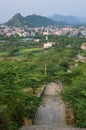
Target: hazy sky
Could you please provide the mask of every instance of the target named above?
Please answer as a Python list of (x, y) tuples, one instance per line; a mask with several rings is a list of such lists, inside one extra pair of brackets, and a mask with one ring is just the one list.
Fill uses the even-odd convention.
[(32, 14), (36, 14), (45, 16), (49, 16), (53, 14), (60, 14), (67, 15), (82, 16), (86, 17), (86, 0), (0, 0), (0, 22), (5, 22), (14, 15), (19, 12), (20, 13), (24, 16)]

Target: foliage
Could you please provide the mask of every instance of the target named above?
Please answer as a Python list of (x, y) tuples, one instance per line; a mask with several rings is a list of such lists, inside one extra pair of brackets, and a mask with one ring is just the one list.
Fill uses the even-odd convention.
[[(26, 75), (22, 75), (22, 73), (24, 74), (28, 74), (27, 69), (27, 63), (23, 62), (25, 63), (21, 64), (25, 66), (20, 66), (21, 62), (9, 61), (2, 61), (1, 63), (0, 61), (0, 66), (4, 65), (3, 66), (0, 71), (0, 108), (2, 108), (1, 113), (3, 112), (2, 116), (0, 116), (0, 118), (2, 121), (4, 126), (3, 126), (5, 130), (7, 129), (8, 130), (12, 129), (14, 130), (14, 126), (15, 126), (15, 130), (22, 126), (22, 122), (23, 118), (28, 116), (32, 111), (36, 111), (37, 107), (40, 105), (41, 101), (41, 99), (35, 96), (33, 96), (28, 92), (29, 93), (24, 93), (23, 88), (24, 87), (23, 85), (28, 85), (28, 86), (30, 85), (25, 83), (23, 84), (22, 79), (26, 78), (27, 81), (28, 79), (24, 76), (28, 76)], [(6, 122), (4, 125), (4, 117)], [(37, 85), (39, 85), (38, 83)], [(26, 73), (23, 73), (24, 72)], [(30, 83), (30, 80), (29, 81)]]
[[(39, 49), (41, 48), (35, 49), (37, 48), (30, 49), (30, 47), (34, 47), (36, 43), (33, 43), (33, 41), (22, 42), (21, 43), (19, 38), (16, 40), (14, 42), (12, 37), (11, 40), (8, 37), (5, 43), (0, 43), (1, 51), (8, 52), (9, 55), (10, 53), (11, 59), (6, 57), (4, 61), (3, 57), (0, 63), (0, 113), (0, 117), (6, 128), (3, 129), (7, 130), (17, 130), (19, 126), (20, 127), (22, 126), (22, 122), (23, 118), (28, 116), (34, 111), (35, 111), (40, 104), (41, 103), (41, 99), (34, 96), (35, 93), (37, 88), (42, 86), (44, 83), (53, 82), (58, 80), (62, 82), (64, 84), (64, 88), (62, 94), (64, 98), (64, 100), (70, 102), (70, 103), (74, 110), (76, 121), (76, 125), (80, 127), (86, 127), (86, 122), (85, 124), (86, 117), (84, 116), (86, 112), (85, 111), (86, 107), (85, 103), (86, 95), (86, 81), (85, 83), (86, 75), (86, 65), (82, 63), (78, 63), (78, 67), (76, 68), (73, 66), (75, 66), (74, 59), (75, 57), (79, 52), (82, 42), (86, 39), (77, 37), (70, 38), (66, 36), (56, 36), (53, 35), (49, 36), (48, 41), (56, 42), (55, 43), (52, 48), (46, 49)], [(45, 36), (40, 36), (40, 47), (45, 41)], [(14, 60), (12, 57), (16, 54), (17, 56), (22, 54), (22, 55), (21, 59), (17, 58)], [(33, 92), (28, 91), (24, 93), (24, 88), (31, 88)], [(70, 69), (72, 65), (75, 69)], [(70, 70), (70, 72), (67, 71)]]
[[(86, 83), (85, 78), (86, 80), (86, 76), (85, 72), (86, 74), (86, 70), (85, 67), (86, 69), (86, 64), (80, 64), (77, 68), (73, 69), (71, 73), (68, 74), (68, 79), (69, 77), (70, 81), (68, 84), (66, 84), (66, 87), (64, 87), (62, 94), (64, 98), (64, 100), (70, 103), (74, 110), (75, 117), (76, 121), (76, 124), (75, 125), (79, 127), (84, 128), (86, 127), (86, 107), (85, 103), (86, 97)], [(66, 78), (67, 74), (65, 77), (65, 75), (62, 77)], [(66, 80), (64, 81), (66, 82)]]
[(55, 25), (58, 23), (46, 17), (35, 15), (35, 14), (24, 17), (20, 15), (22, 14), (17, 13), (19, 14), (17, 14), (14, 16), (13, 17), (13, 18), (9, 20), (9, 21), (4, 24), (6, 25), (14, 27), (13, 26), (19, 27), (18, 26), (24, 27), (26, 25), (29, 27), (39, 27), (44, 26)]

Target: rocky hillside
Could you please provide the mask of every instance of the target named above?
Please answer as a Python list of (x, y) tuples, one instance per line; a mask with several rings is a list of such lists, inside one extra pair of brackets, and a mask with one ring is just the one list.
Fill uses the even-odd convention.
[(16, 26), (16, 27), (20, 26), (24, 26), (27, 25), (29, 27), (37, 27), (44, 26), (48, 26), (52, 25), (53, 26), (58, 24), (59, 23), (49, 18), (37, 15), (33, 14), (34, 15), (29, 15), (25, 17), (24, 17), (19, 13), (17, 14), (11, 18), (8, 22), (5, 23), (5, 25), (12, 26)]

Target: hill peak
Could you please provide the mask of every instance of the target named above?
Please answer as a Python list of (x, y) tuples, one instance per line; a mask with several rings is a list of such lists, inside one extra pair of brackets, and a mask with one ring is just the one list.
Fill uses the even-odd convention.
[(13, 16), (14, 17), (24, 17), (19, 13), (18, 13)]
[(12, 27), (15, 26), (23, 26), (27, 25), (29, 27), (36, 27), (47, 26), (54, 25), (52, 26), (57, 25), (57, 22), (53, 20), (46, 17), (45, 17), (38, 15), (35, 14), (29, 15), (25, 17), (24, 17), (19, 13), (18, 13), (14, 15), (9, 21), (5, 23), (5, 25), (12, 26)]
[(68, 24), (69, 25), (81, 25), (86, 23), (86, 18), (80, 18), (76, 16), (69, 15), (65, 15), (55, 14), (49, 17), (55, 21), (60, 22), (64, 22)]

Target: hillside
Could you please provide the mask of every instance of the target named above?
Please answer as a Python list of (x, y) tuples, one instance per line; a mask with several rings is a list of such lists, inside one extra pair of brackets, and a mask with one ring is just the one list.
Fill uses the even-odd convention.
[[(55, 130), (62, 127), (62, 123), (59, 123), (58, 119), (61, 119), (61, 118), (57, 118), (61, 114), (62, 116), (62, 121), (63, 123), (64, 118), (63, 116), (64, 114), (69, 124), (71, 120), (70, 119), (72, 118), (73, 123), (76, 123), (72, 126), (76, 129), (79, 128), (86, 128), (86, 63), (82, 61), (78, 61), (75, 57), (79, 54), (86, 56), (86, 51), (81, 49), (82, 43), (86, 42), (86, 38), (82, 37), (74, 37), (64, 36), (50, 35), (48, 38), (49, 42), (52, 42), (57, 43), (52, 46), (52, 47), (47, 49), (39, 48), (34, 48), (34, 47), (30, 49), (29, 44), (29, 42), (25, 43), (24, 41), (22, 44), (21, 40), (15, 38), (13, 39), (6, 40), (5, 42), (1, 42), (0, 46), (2, 50), (0, 50), (0, 53), (2, 53), (2, 55), (0, 59), (0, 130), (18, 130), (24, 125), (27, 118), (30, 119), (30, 123), (36, 116), (38, 122), (43, 123), (44, 122), (47, 127), (46, 123), (48, 124), (47, 119), (46, 121), (46, 117), (43, 119), (44, 115), (45, 116), (49, 115), (52, 118), (47, 118), (48, 119), (50, 124), (54, 124), (55, 126), (53, 127), (49, 126), (49, 129), (53, 129), (55, 127)], [(42, 86), (46, 86), (48, 84), (54, 82), (59, 83), (61, 86), (62, 93), (57, 92), (55, 97), (51, 95), (53, 100), (52, 101), (49, 97), (49, 91), (47, 91), (46, 95), (43, 100), (42, 100), (37, 96), (40, 91), (41, 89), (42, 91)], [(63, 108), (64, 111), (65, 109), (65, 113), (59, 112), (60, 108), (60, 106), (63, 103), (58, 101), (58, 98), (64, 100), (66, 105), (66, 109)], [(38, 121), (37, 114), (38, 112), (40, 104), (44, 108), (40, 112), (38, 117), (44, 120), (39, 120)], [(44, 36), (40, 36), (40, 43), (45, 43), (44, 38)], [(53, 92), (57, 90), (54, 83), (53, 86), (54, 84), (53, 91), (47, 86), (47, 89)], [(31, 127), (31, 130), (35, 129), (36, 130), (40, 129), (40, 127), (35, 128)], [(48, 111), (43, 112), (46, 108), (47, 105)], [(70, 110), (74, 113), (73, 117), (70, 112)], [(68, 129), (64, 125), (63, 130), (64, 128), (68, 130), (69, 126), (68, 125)], [(42, 114), (42, 112), (44, 113), (43, 118), (40, 114)], [(46, 100), (46, 97), (48, 97), (48, 100)], [(42, 103), (41, 101), (43, 101), (47, 101)], [(44, 130), (43, 126), (41, 130)], [(58, 87), (60, 91), (60, 87), (58, 86)], [(68, 107), (68, 111), (66, 111), (67, 109)], [(61, 127), (58, 126), (61, 125)], [(22, 127), (21, 130), (23, 130)], [(17, 40), (16, 42), (15, 39)], [(61, 96), (63, 97), (58, 97)], [(51, 105), (48, 104), (50, 103)]]
[(82, 17), (77, 17), (69, 15), (67, 16), (56, 14), (53, 15), (48, 18), (50, 18), (55, 21), (59, 22), (63, 22), (69, 25), (75, 25), (86, 24), (86, 18)]
[(44, 26), (48, 26), (52, 25), (53, 26), (58, 24), (59, 23), (49, 18), (37, 15), (33, 14), (34, 15), (29, 15), (25, 17), (24, 17), (19, 13), (17, 14), (11, 18), (8, 22), (4, 23), (5, 25), (12, 26), (23, 26), (27, 25), (29, 27), (35, 27)]

